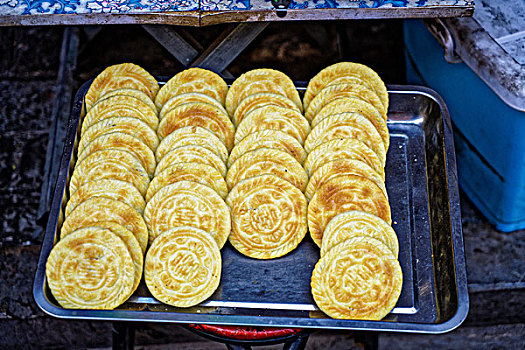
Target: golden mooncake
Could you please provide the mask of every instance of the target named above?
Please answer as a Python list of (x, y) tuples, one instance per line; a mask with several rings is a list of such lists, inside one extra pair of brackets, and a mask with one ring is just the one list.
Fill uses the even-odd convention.
[(305, 162), (304, 167), (309, 175), (311, 176), (319, 167), (328, 162), (340, 159), (353, 159), (361, 161), (367, 164), (379, 174), (384, 181), (385, 177), (385, 173), (381, 162), (375, 153), (363, 143), (361, 141), (353, 139), (336, 139), (324, 143), (316, 147), (309, 153)]
[(193, 67), (178, 73), (170, 79), (168, 81), (159, 91), (155, 99), (155, 103), (158, 109), (161, 110), (163, 105), (174, 96), (186, 93), (196, 92), (205, 94), (211, 96), (223, 105), (224, 105), (228, 87), (224, 80), (217, 74), (209, 70), (195, 67)]
[(86, 109), (88, 112), (98, 99), (109, 91), (126, 88), (139, 90), (147, 94), (149, 98), (154, 99), (159, 88), (158, 83), (155, 78), (140, 66), (130, 63), (125, 63), (108, 67), (95, 78), (86, 94), (85, 99)]
[(330, 115), (346, 112), (354, 112), (362, 114), (365, 117), (372, 123), (382, 138), (386, 151), (389, 147), (389, 133), (386, 121), (376, 108), (367, 102), (357, 97), (347, 97), (336, 99), (327, 104), (319, 111), (311, 122), (312, 128), (313, 128), (320, 122)]
[(311, 200), (314, 194), (320, 186), (332, 178), (341, 175), (356, 175), (366, 177), (373, 181), (383, 192), (388, 199), (387, 192), (384, 181), (378, 173), (368, 165), (361, 161), (353, 159), (339, 159), (334, 161), (330, 161), (317, 168), (310, 178), (306, 188), (305, 194), (308, 200)]
[(228, 159), (228, 168), (241, 156), (247, 152), (261, 148), (271, 148), (283, 151), (291, 155), (301, 164), (303, 163), (306, 158), (306, 152), (299, 142), (293, 137), (283, 132), (276, 130), (261, 130), (250, 134), (247, 136), (232, 149)]
[(324, 231), (321, 248), (321, 257), (334, 246), (349, 238), (360, 236), (367, 236), (379, 240), (389, 248), (397, 260), (399, 251), (399, 245), (397, 235), (390, 225), (380, 218), (372, 214), (360, 211), (348, 211), (337, 215), (329, 222)]
[(77, 189), (70, 197), (65, 210), (65, 216), (69, 215), (71, 211), (75, 209), (82, 202), (92, 197), (103, 197), (117, 200), (126, 203), (139, 212), (142, 213), (146, 204), (144, 198), (136, 188), (131, 184), (124, 181), (113, 179), (102, 179), (94, 181), (86, 182)]
[(215, 241), (206, 231), (190, 226), (183, 226), (167, 230), (154, 241), (146, 256), (144, 274), (146, 285), (153, 296), (161, 302), (177, 307), (188, 307), (197, 305), (211, 296), (218, 287), (220, 282), (222, 261), (219, 249)]
[(239, 125), (235, 134), (235, 144), (237, 144), (250, 134), (262, 130), (277, 130), (286, 133), (295, 138), (303, 145), (307, 136), (310, 131), (310, 127), (308, 121), (297, 111), (282, 107), (272, 105), (268, 105), (263, 107), (255, 109), (248, 114)]
[(347, 239), (331, 249), (319, 260), (314, 269), (311, 280), (312, 295), (318, 307), (330, 317), (341, 319), (372, 320), (380, 320), (384, 317), (394, 308), (401, 293), (403, 279), (400, 264), (390, 250), (381, 242), (370, 237), (363, 236)]
[(116, 235), (123, 241), (129, 252), (133, 262), (134, 270), (134, 280), (132, 289), (131, 294), (136, 290), (140, 283), (142, 277), (143, 267), (143, 254), (140, 246), (136, 238), (131, 231), (130, 231), (123, 226), (114, 222), (106, 221), (98, 222), (93, 226), (99, 228), (106, 229), (110, 231)]
[(225, 163), (214, 153), (208, 149), (201, 146), (193, 145), (188, 145), (179, 147), (173, 149), (164, 155), (158, 164), (154, 175), (156, 176), (169, 166), (178, 163), (183, 163), (194, 162), (212, 166), (220, 172), (221, 176), (225, 177), (227, 170)]
[(100, 100), (98, 101), (115, 96), (127, 96), (132, 97), (138, 99), (143, 102), (149, 107), (156, 113), (158, 113), (157, 109), (152, 99), (146, 94), (142, 91), (134, 89), (126, 88), (121, 89), (113, 90), (106, 93), (98, 99)]
[(226, 162), (228, 157), (228, 151), (222, 141), (210, 131), (198, 126), (187, 126), (175, 130), (162, 140), (156, 151), (156, 157), (157, 161), (160, 161), (166, 153), (175, 148), (188, 145), (198, 145), (206, 148), (218, 155), (224, 163)]
[(269, 93), (261, 92), (263, 93), (258, 93), (248, 96), (242, 100), (236, 109), (233, 115), (232, 120), (237, 126), (251, 110), (262, 107), (266, 105), (274, 105), (287, 108), (296, 110), (300, 113), (302, 112), (292, 100), (285, 96), (273, 93)]
[(209, 104), (201, 103), (187, 103), (178, 106), (167, 113), (161, 121), (157, 131), (158, 135), (161, 139), (166, 137), (175, 130), (187, 126), (197, 126), (202, 127), (210, 131), (222, 141), (229, 151), (233, 146), (233, 141), (235, 130), (233, 124), (227, 115), (219, 109)]
[(384, 144), (379, 134), (371, 122), (359, 113), (347, 113), (334, 114), (326, 118), (314, 127), (308, 136), (305, 142), (304, 147), (307, 152), (311, 152), (314, 148), (323, 143), (335, 139), (353, 138), (360, 141), (375, 152), (384, 167), (386, 160), (386, 152)]
[(181, 181), (166, 186), (157, 191), (147, 204), (144, 213), (144, 218), (149, 231), (149, 239), (150, 243), (154, 241), (163, 232), (175, 227), (190, 225), (202, 229), (211, 234), (221, 249), (230, 234), (231, 226), (230, 210), (223, 200), (214, 190), (207, 186), (197, 183), (189, 181)]
[(83, 227), (96, 225), (96, 223), (106, 221), (114, 222), (120, 224), (133, 233), (139, 244), (144, 255), (146, 250), (148, 239), (148, 234), (147, 227), (141, 214), (130, 206), (120, 201), (102, 197), (92, 197), (81, 203), (75, 208), (65, 220), (61, 228), (61, 237), (64, 237), (75, 230)]
[(80, 162), (94, 152), (109, 149), (122, 150), (130, 152), (139, 160), (150, 177), (152, 177), (155, 171), (156, 163), (154, 154), (150, 148), (138, 138), (122, 132), (113, 132), (100, 135), (84, 146), (83, 152), (78, 154), (77, 162)]
[(259, 259), (270, 259), (280, 257), (295, 249), (305, 236), (307, 229), (306, 213), (307, 209), (307, 202), (302, 192), (289, 183), (273, 175), (262, 175), (247, 179), (238, 183), (230, 192), (226, 201), (231, 208), (232, 224), (232, 231), (229, 241), (238, 251), (247, 256)]
[(121, 132), (126, 133), (139, 139), (143, 142), (153, 151), (155, 151), (159, 144), (159, 139), (154, 130), (143, 121), (139, 119), (131, 117), (113, 117), (99, 121), (92, 125), (85, 131), (80, 139), (78, 146), (78, 155), (82, 152), (86, 144), (103, 134), (115, 132)]
[(240, 102), (249, 95), (262, 92), (267, 92), (280, 94), (287, 97), (293, 101), (302, 113), (302, 104), (298, 93), (292, 80), (286, 75), (279, 71), (271, 69), (255, 69), (243, 74), (233, 82), (227, 94), (225, 103), (226, 109), (232, 117), (236, 109)]
[(321, 245), (324, 230), (329, 221), (338, 214), (347, 211), (354, 210), (358, 210), (370, 213), (381, 218), (389, 224), (391, 224), (390, 204), (381, 189), (371, 180), (367, 178), (355, 175), (341, 175), (331, 179), (318, 188), (308, 205), (308, 223), (310, 235), (316, 244), (320, 247)]
[(365, 82), (378, 96), (386, 111), (388, 108), (388, 93), (384, 83), (376, 72), (370, 68), (362, 64), (347, 62), (342, 62), (329, 66), (322, 70), (315, 76), (311, 79), (308, 85), (303, 99), (304, 109), (306, 110), (314, 97), (326, 86), (343, 82), (342, 77), (347, 76), (354, 76)]
[(319, 111), (326, 105), (332, 101), (340, 98), (349, 97), (358, 97), (374, 106), (381, 114), (386, 121), (387, 109), (385, 109), (375, 92), (362, 85), (354, 84), (339, 84), (337, 85), (330, 85), (321, 90), (317, 96), (313, 99), (305, 113), (305, 117), (310, 121), (314, 118)]
[(308, 180), (306, 172), (299, 162), (296, 161), (292, 156), (285, 152), (279, 150), (267, 148), (260, 148), (255, 150), (247, 152), (236, 160), (229, 169), (226, 177), (226, 181), (230, 189), (234, 187), (239, 181), (255, 176), (269, 174), (274, 175), (289, 182), (303, 192), (306, 188)]
[(149, 201), (154, 194), (160, 189), (170, 184), (181, 181), (193, 181), (208, 186), (217, 192), (223, 199), (227, 197), (228, 190), (226, 182), (217, 169), (209, 165), (198, 163), (176, 163), (176, 164), (169, 166), (152, 179), (145, 197), (146, 201)]
[(224, 114), (228, 114), (227, 113), (222, 104), (214, 98), (208, 95), (202, 93), (194, 92), (188, 92), (190, 93), (185, 93), (174, 96), (167, 101), (163, 106), (159, 113), (159, 120), (163, 119), (166, 113), (167, 113), (174, 108), (182, 104), (189, 103), (193, 103), (197, 102), (210, 104), (224, 112)]
[(70, 180), (69, 189), (71, 195), (83, 184), (87, 182), (103, 179), (115, 179), (125, 181), (134, 185), (143, 196), (146, 192), (150, 179), (146, 171), (139, 160), (131, 153), (127, 151), (110, 149), (93, 152), (82, 161), (76, 165)]
[(59, 304), (65, 308), (84, 309), (113, 309), (119, 306), (131, 295), (134, 281), (134, 268), (132, 259), (128, 250), (122, 239), (107, 229), (95, 227), (90, 227), (75, 231), (60, 241), (53, 247), (46, 263), (46, 276), (49, 287), (53, 295)]
[(81, 134), (83, 135), (87, 128), (88, 128), (95, 123), (108, 118), (115, 117), (134, 117), (140, 119), (153, 129), (156, 130), (159, 122), (156, 113), (144, 103), (134, 98), (126, 96), (114, 96), (98, 102), (89, 110), (82, 121)]

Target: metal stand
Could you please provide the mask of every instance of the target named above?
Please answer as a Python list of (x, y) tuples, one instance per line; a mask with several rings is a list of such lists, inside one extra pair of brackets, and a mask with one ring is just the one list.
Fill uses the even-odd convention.
[(185, 326), (185, 328), (207, 339), (217, 342), (225, 344), (228, 350), (251, 350), (253, 346), (262, 346), (279, 344), (283, 344), (283, 350), (304, 350), (308, 341), (310, 334), (314, 331), (310, 330), (302, 330), (298, 333), (292, 335), (288, 335), (272, 338), (248, 340), (244, 339), (237, 339), (212, 333), (193, 327)]
[(135, 328), (133, 324), (129, 322), (114, 322), (112, 332), (112, 350), (133, 350), (135, 341)]
[(235, 26), (230, 26), (218, 36), (216, 40), (206, 49), (196, 47), (195, 43), (191, 44), (180, 35), (177, 31), (177, 27), (172, 26), (142, 25), (143, 28), (175, 57), (180, 62), (186, 67), (195, 66), (206, 68), (219, 73), (228, 78), (232, 78), (231, 74), (224, 71), (228, 66), (269, 24), (268, 22), (257, 22), (255, 23), (242, 23)]
[(364, 350), (377, 350), (378, 348), (378, 333), (376, 332), (362, 331), (356, 331), (354, 334), (355, 343), (362, 344)]

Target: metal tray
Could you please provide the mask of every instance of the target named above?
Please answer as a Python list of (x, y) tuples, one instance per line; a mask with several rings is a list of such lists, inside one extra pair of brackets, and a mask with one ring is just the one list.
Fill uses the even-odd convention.
[(111, 320), (287, 327), (435, 333), (450, 331), (461, 324), (468, 312), (468, 298), (455, 158), (450, 119), (444, 101), (431, 89), (413, 86), (389, 86), (390, 101), (388, 125), (391, 139), (386, 166), (386, 184), (391, 206), (393, 227), (398, 235), (400, 248), (399, 259), (404, 276), (402, 291), (398, 303), (392, 312), (381, 321), (338, 320), (330, 318), (318, 310), (313, 300), (310, 289), (311, 274), (319, 256), (319, 250), (308, 235), (293, 253), (274, 260), (257, 260), (248, 258), (240, 254), (227, 243), (222, 250), (222, 276), (219, 288), (207, 301), (196, 307), (183, 309), (161, 304), (152, 297), (143, 283), (127, 302), (115, 310), (81, 310), (63, 309), (54, 299), (45, 281), (45, 263), (54, 243), (69, 170), (73, 163), (78, 124), (83, 112), (83, 98), (89, 86), (88, 81), (77, 92), (69, 125), (61, 164), (35, 278), (33, 291), (36, 302), (43, 311), (55, 317), (73, 319)]

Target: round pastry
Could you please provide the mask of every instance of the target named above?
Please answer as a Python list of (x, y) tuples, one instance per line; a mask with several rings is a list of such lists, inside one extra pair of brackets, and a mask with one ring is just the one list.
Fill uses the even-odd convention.
[(233, 115), (232, 120), (236, 126), (240, 123), (249, 112), (257, 108), (262, 107), (266, 105), (274, 105), (291, 109), (295, 110), (300, 113), (302, 112), (297, 105), (290, 99), (282, 95), (273, 93), (266, 92), (262, 92), (247, 96), (247, 97), (242, 100), (236, 109)]
[(104, 197), (120, 201), (130, 206), (142, 214), (146, 204), (144, 198), (137, 189), (130, 183), (124, 181), (113, 179), (98, 179), (100, 180), (86, 182), (79, 187), (70, 197), (66, 206), (65, 212), (65, 216), (68, 216), (79, 204), (92, 197)]
[(228, 150), (232, 149), (235, 129), (227, 114), (212, 105), (204, 103), (187, 103), (178, 106), (166, 113), (160, 123), (157, 131), (158, 135), (161, 139), (166, 137), (174, 131), (185, 126), (198, 126), (208, 130), (218, 137), (226, 146)]
[(264, 148), (260, 148), (253, 151), (249, 151), (236, 160), (229, 169), (226, 178), (226, 182), (231, 190), (239, 181), (255, 176), (269, 174), (278, 176), (280, 178), (289, 182), (300, 190), (304, 192), (308, 181), (308, 177), (303, 167), (292, 156), (285, 152), (276, 149)]
[(306, 152), (311, 152), (314, 148), (323, 143), (335, 139), (353, 138), (360, 141), (375, 152), (384, 167), (386, 160), (386, 151), (381, 137), (371, 122), (360, 114), (347, 112), (333, 115), (326, 118), (313, 128), (306, 140), (304, 145)]
[(360, 236), (345, 240), (328, 251), (317, 263), (313, 272), (311, 281), (312, 295), (318, 307), (330, 317), (344, 319), (369, 320), (380, 320), (394, 308), (400, 295), (402, 287), (402, 271), (398, 261), (389, 249), (379, 241), (369, 237)]
[(163, 106), (168, 100), (177, 95), (188, 93), (196, 92), (211, 96), (223, 105), (225, 100), (228, 87), (224, 80), (217, 74), (209, 70), (195, 67), (193, 67), (178, 73), (170, 79), (168, 81), (159, 91), (155, 99), (155, 104), (160, 111)]
[(174, 96), (165, 102), (162, 108), (159, 113), (159, 120), (162, 120), (165, 115), (174, 108), (186, 103), (193, 103), (197, 102), (210, 104), (224, 112), (225, 115), (227, 112), (222, 104), (216, 99), (208, 95), (202, 93), (196, 92), (189, 92)]
[(74, 194), (78, 187), (87, 182), (92, 181), (111, 178), (128, 182), (135, 186), (143, 196), (145, 194), (150, 180), (149, 176), (139, 160), (131, 153), (127, 151), (110, 149), (93, 152), (82, 161), (76, 165), (71, 178), (69, 186), (70, 194)]
[(305, 113), (305, 119), (312, 120), (323, 107), (332, 101), (340, 98), (349, 97), (358, 97), (374, 106), (381, 114), (386, 122), (387, 116), (387, 109), (385, 109), (375, 92), (362, 85), (356, 84), (339, 84), (335, 85), (330, 85), (322, 89), (316, 97), (312, 100)]
[(375, 215), (381, 218), (390, 224), (391, 220), (390, 206), (388, 200), (380, 189), (373, 181), (361, 176), (351, 175), (341, 175), (333, 178), (322, 185), (313, 196), (308, 206), (308, 225), (310, 234), (315, 243), (320, 247), (322, 240), (324, 231), (329, 221), (338, 214), (346, 211), (357, 210), (367, 212)]
[(152, 244), (146, 256), (144, 274), (146, 285), (153, 296), (161, 302), (178, 307), (188, 307), (196, 305), (210, 297), (218, 287), (220, 281), (222, 261), (219, 249), (214, 239), (205, 231), (191, 226), (182, 226), (165, 231)]
[(118, 89), (109, 91), (100, 97), (99, 100), (101, 100), (115, 96), (127, 96), (132, 97), (138, 99), (143, 102), (147, 105), (156, 113), (158, 113), (157, 109), (153, 101), (147, 94), (142, 91), (136, 89), (130, 88), (122, 88)]
[(361, 161), (367, 164), (379, 174), (384, 181), (385, 177), (385, 174), (383, 166), (376, 154), (361, 141), (354, 139), (336, 139), (321, 144), (315, 148), (309, 153), (305, 162), (304, 167), (310, 176), (322, 165), (328, 162), (341, 159), (353, 159)]
[(149, 186), (145, 198), (148, 202), (158, 190), (168, 185), (181, 181), (193, 181), (208, 186), (217, 192), (222, 198), (226, 198), (228, 191), (227, 185), (224, 179), (217, 169), (209, 165), (198, 163), (176, 163), (176, 164), (169, 166), (152, 179)]
[(259, 259), (270, 259), (282, 256), (295, 249), (305, 236), (307, 229), (306, 213), (307, 209), (307, 202), (302, 192), (288, 182), (273, 175), (262, 175), (247, 179), (238, 183), (230, 192), (226, 201), (231, 208), (232, 224), (232, 230), (229, 241), (238, 251), (247, 256)]
[(222, 141), (210, 131), (198, 126), (187, 126), (178, 129), (169, 134), (167, 137), (162, 140), (156, 151), (156, 157), (157, 161), (160, 161), (166, 153), (175, 148), (188, 145), (196, 145), (204, 147), (217, 154), (221, 158), (223, 162), (226, 162), (228, 158), (228, 151)]
[[(303, 99), (305, 111), (314, 97), (324, 88), (329, 85), (344, 83), (357, 83), (370, 88), (376, 93), (385, 109), (386, 111), (388, 108), (388, 93), (384, 83), (376, 72), (365, 65), (351, 62), (341, 62), (325, 68), (310, 80)], [(360, 81), (344, 80), (343, 77), (354, 77), (359, 78)]]
[(185, 145), (173, 149), (164, 155), (157, 165), (155, 175), (156, 176), (165, 169), (170, 166), (179, 163), (185, 163), (194, 162), (209, 165), (218, 170), (223, 177), (226, 176), (227, 169), (225, 163), (215, 153), (204, 147), (195, 145)]
[(132, 291), (129, 293), (131, 294), (137, 289), (140, 283), (142, 277), (143, 267), (143, 253), (137, 239), (136, 238), (131, 231), (130, 231), (123, 226), (114, 222), (106, 221), (98, 222), (90, 227), (95, 227), (109, 230), (121, 239), (127, 248), (129, 252), (133, 262), (134, 270), (134, 277)]
[(139, 139), (126, 133), (118, 132), (113, 132), (111, 133), (105, 133), (97, 137), (87, 144), (85, 146), (82, 152), (78, 154), (77, 162), (79, 163), (89, 155), (97, 151), (109, 149), (122, 150), (130, 152), (139, 160), (150, 177), (152, 177), (154, 173), (156, 165), (155, 157), (152, 150), (143, 142)]
[(225, 103), (226, 109), (232, 117), (240, 102), (246, 97), (257, 93), (266, 92), (279, 94), (287, 97), (293, 101), (302, 113), (302, 104), (298, 93), (292, 80), (286, 75), (279, 71), (271, 69), (255, 69), (243, 74), (233, 82), (228, 91)]
[(78, 146), (78, 155), (82, 152), (85, 146), (90, 142), (101, 135), (114, 132), (122, 132), (128, 134), (137, 138), (144, 142), (153, 152), (159, 146), (159, 140), (155, 131), (142, 120), (132, 117), (112, 117), (100, 121), (92, 125), (85, 131), (80, 139)]
[(251, 133), (247, 136), (232, 149), (228, 159), (228, 168), (241, 156), (250, 151), (262, 148), (270, 148), (283, 151), (293, 156), (301, 165), (306, 158), (306, 152), (299, 142), (293, 137), (281, 131), (275, 130), (262, 130)]
[(389, 132), (386, 121), (377, 109), (367, 102), (357, 97), (345, 97), (343, 98), (335, 99), (327, 104), (319, 111), (311, 122), (312, 128), (313, 128), (325, 118), (334, 114), (337, 114), (345, 112), (354, 112), (359, 113), (368, 119), (374, 126), (379, 133), (387, 151), (389, 147)]
[(128, 250), (123, 241), (111, 231), (97, 227), (87, 227), (76, 231), (61, 240), (53, 247), (46, 263), (46, 275), (49, 287), (53, 295), (59, 304), (65, 308), (86, 309), (113, 309), (123, 303), (131, 294), (134, 281), (134, 268), (132, 259)]
[(282, 107), (271, 105), (266, 106), (255, 109), (248, 114), (239, 125), (235, 134), (235, 144), (237, 144), (250, 134), (259, 131), (267, 129), (281, 131), (288, 134), (298, 140), (302, 146), (310, 131), (310, 127), (306, 119), (297, 111)]
[(95, 78), (87, 92), (84, 99), (86, 106), (86, 111), (89, 111), (99, 98), (110, 91), (125, 88), (129, 88), (139, 90), (145, 93), (150, 99), (154, 99), (159, 88), (158, 83), (155, 78), (140, 66), (130, 63), (125, 63), (108, 67)]
[(150, 243), (154, 241), (163, 232), (175, 227), (190, 225), (202, 229), (211, 234), (221, 249), (230, 234), (231, 226), (230, 210), (221, 197), (212, 189), (207, 186), (195, 182), (187, 181), (180, 181), (160, 188), (147, 204), (144, 213), (144, 218), (150, 234), (149, 237)]
[(390, 225), (380, 218), (372, 214), (360, 211), (348, 211), (337, 215), (329, 222), (324, 231), (321, 248), (321, 257), (334, 246), (349, 238), (360, 236), (367, 236), (379, 240), (389, 248), (397, 260), (399, 252), (399, 245), (397, 235)]
[(113, 117), (134, 117), (140, 119), (153, 129), (156, 130), (159, 122), (157, 115), (147, 104), (135, 98), (127, 96), (115, 96), (102, 100), (101, 100), (94, 105), (85, 116), (82, 122), (81, 132), (82, 136), (86, 130), (92, 125), (99, 121)]
[(384, 181), (378, 173), (368, 165), (361, 161), (353, 159), (339, 159), (334, 161), (330, 161), (317, 168), (310, 178), (305, 193), (306, 197), (310, 200), (319, 187), (334, 177), (344, 175), (356, 175), (365, 177), (371, 180), (383, 191), (384, 195), (388, 198), (388, 196)]
[(140, 245), (142, 252), (145, 253), (148, 240), (148, 232), (147, 227), (141, 214), (137, 211), (128, 205), (119, 201), (102, 197), (92, 197), (79, 204), (70, 214), (63, 223), (60, 232), (60, 237), (63, 238), (73, 231), (83, 227), (94, 226), (99, 222), (110, 221), (121, 225), (133, 233)]

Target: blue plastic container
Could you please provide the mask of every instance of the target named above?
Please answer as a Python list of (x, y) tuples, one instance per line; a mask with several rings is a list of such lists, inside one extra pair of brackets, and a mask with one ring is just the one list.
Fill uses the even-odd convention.
[[(511, 107), (499, 97), (507, 92), (495, 94), (495, 86), (487, 85), (489, 72), (475, 72), (464, 63), (451, 64), (444, 60), (444, 50), (420, 20), (407, 20), (404, 24), (408, 83), (426, 85), (437, 91), (444, 99), (449, 109), (455, 132), (455, 143), (460, 187), (494, 226), (501, 231), (511, 231), (525, 228), (525, 112), (518, 110), (520, 102), (525, 109), (525, 102), (518, 93), (513, 103), (518, 109)], [(469, 50), (459, 47), (462, 43), (456, 42), (456, 52), (475, 69), (483, 69), (483, 62), (476, 62), (481, 56), (465, 58)], [(525, 82), (521, 81), (523, 73), (514, 85), (523, 92)], [(467, 35), (464, 27), (459, 30), (453, 29), (448, 33)], [(517, 78), (509, 74), (505, 79)], [(446, 27), (450, 26), (450, 22), (445, 22)], [(465, 23), (460, 21), (451, 24)], [(484, 82), (479, 76), (484, 76)], [(488, 56), (493, 54), (487, 51)]]

